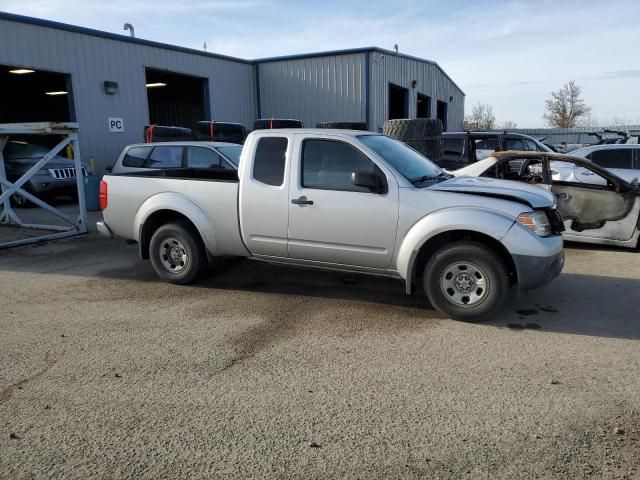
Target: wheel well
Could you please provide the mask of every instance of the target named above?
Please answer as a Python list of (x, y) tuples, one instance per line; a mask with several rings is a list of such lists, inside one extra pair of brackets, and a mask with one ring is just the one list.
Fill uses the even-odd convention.
[(145, 221), (141, 229), (139, 247), (141, 259), (149, 259), (149, 246), (153, 233), (161, 226), (178, 220), (182, 220), (188, 223), (195, 233), (197, 232), (201, 242), (202, 239), (197, 229), (191, 220), (181, 213), (171, 210), (158, 210), (149, 216)]
[(494, 238), (488, 235), (474, 231), (460, 230), (444, 232), (433, 237), (426, 241), (421, 247), (414, 261), (411, 278), (411, 292), (416, 287), (419, 281), (421, 281), (427, 261), (431, 255), (444, 245), (458, 241), (467, 240), (476, 242), (484, 245), (490, 248), (504, 261), (509, 273), (509, 279), (511, 284), (517, 284), (517, 271), (512, 256), (502, 243)]

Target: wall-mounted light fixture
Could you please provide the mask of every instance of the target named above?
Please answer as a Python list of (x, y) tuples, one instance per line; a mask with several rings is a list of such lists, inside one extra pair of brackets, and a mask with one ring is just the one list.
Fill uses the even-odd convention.
[(413, 89), (415, 89), (417, 85), (417, 80), (413, 80), (411, 83), (412, 90)]
[(110, 95), (117, 93), (118, 89), (118, 83), (114, 81), (104, 81), (103, 83), (104, 89), (104, 93)]
[(454, 97), (452, 95), (451, 97), (450, 95), (449, 100), (450, 103), (453, 102)]

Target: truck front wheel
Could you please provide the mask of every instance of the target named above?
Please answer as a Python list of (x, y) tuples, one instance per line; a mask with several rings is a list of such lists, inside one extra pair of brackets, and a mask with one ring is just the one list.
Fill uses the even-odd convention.
[(206, 264), (206, 253), (198, 232), (186, 221), (179, 220), (172, 223), (166, 224), (158, 228), (152, 235), (149, 246), (149, 254), (151, 262), (157, 274), (167, 282), (182, 285), (191, 283), (197, 279)]
[(482, 321), (497, 313), (505, 304), (509, 290), (509, 280), (507, 268), (501, 258), (492, 250), (477, 242), (461, 241), (442, 247), (433, 254), (426, 265), (423, 278), (424, 290), (432, 306), (442, 313), (455, 319), (472, 322)]

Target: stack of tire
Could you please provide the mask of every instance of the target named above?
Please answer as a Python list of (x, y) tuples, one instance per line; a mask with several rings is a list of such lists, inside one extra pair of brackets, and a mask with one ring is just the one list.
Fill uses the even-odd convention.
[(246, 128), (242, 125), (237, 123), (208, 121), (199, 121), (196, 126), (195, 136), (195, 140), (202, 141), (226, 142), (231, 143), (242, 144), (246, 138)]
[(189, 128), (170, 126), (156, 125), (146, 125), (144, 128), (144, 143), (192, 140), (193, 136), (192, 130)]
[(367, 131), (367, 124), (364, 122), (321, 122), (316, 125), (316, 128), (329, 129), (339, 129), (360, 130)]
[(254, 130), (271, 129), (294, 128), (303, 128), (304, 126), (302, 121), (294, 119), (282, 119), (272, 118), (270, 119), (259, 119), (254, 122)]
[(396, 119), (386, 121), (384, 127), (384, 134), (401, 141), (413, 148), (434, 162), (438, 162), (442, 156), (442, 122), (438, 119), (421, 119)]

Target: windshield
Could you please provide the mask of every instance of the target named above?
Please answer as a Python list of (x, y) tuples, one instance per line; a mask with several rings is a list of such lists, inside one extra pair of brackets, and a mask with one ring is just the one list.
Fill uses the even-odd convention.
[(389, 137), (381, 135), (363, 135), (358, 137), (361, 142), (372, 149), (409, 181), (413, 183), (436, 179), (443, 177), (448, 176), (444, 171), (418, 152), (398, 141)]
[(230, 161), (237, 167), (239, 166), (240, 156), (242, 149), (241, 145), (223, 146), (217, 147), (220, 153), (221, 153)]

